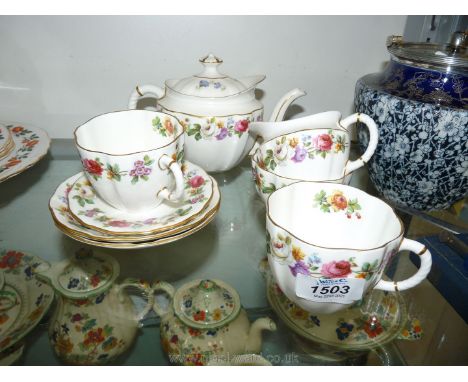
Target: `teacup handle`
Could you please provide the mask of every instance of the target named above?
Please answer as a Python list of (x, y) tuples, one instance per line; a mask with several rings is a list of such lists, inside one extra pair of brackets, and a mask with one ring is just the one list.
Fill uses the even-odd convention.
[(129, 100), (128, 105), (128, 109), (136, 109), (137, 103), (139, 98), (143, 96), (149, 95), (154, 96), (157, 100), (164, 96), (165, 92), (162, 88), (152, 85), (145, 85), (139, 86), (137, 85), (131, 94)]
[(361, 167), (368, 162), (374, 153), (377, 147), (378, 141), (379, 136), (377, 126), (372, 118), (365, 114), (361, 113), (356, 113), (347, 117), (340, 122), (341, 126), (347, 129), (351, 125), (355, 123), (360, 122), (366, 125), (369, 131), (369, 141), (367, 149), (361, 157), (353, 161), (349, 161), (345, 167), (343, 175), (344, 176), (356, 170)]
[(154, 294), (155, 289), (150, 284), (145, 281), (132, 278), (127, 278), (121, 283), (117, 285), (118, 290), (117, 290), (119, 301), (122, 303), (124, 300), (125, 295), (123, 293), (124, 289), (128, 287), (133, 287), (138, 289), (142, 291), (147, 299), (147, 303), (141, 312), (136, 315), (137, 322), (140, 322), (151, 310), (154, 304), (155, 299)]
[(400, 246), (398, 252), (407, 250), (420, 256), (420, 260), (421, 262), (420, 267), (416, 273), (408, 279), (398, 282), (381, 280), (376, 284), (375, 289), (378, 289), (386, 291), (401, 291), (409, 289), (421, 283), (427, 276), (431, 268), (432, 260), (430, 251), (422, 244), (416, 241), (404, 238)]
[(158, 192), (157, 196), (165, 199), (169, 201), (176, 201), (180, 200), (183, 196), (184, 192), (184, 176), (181, 168), (178, 162), (167, 155), (163, 154), (160, 158), (158, 164), (161, 170), (169, 169), (173, 174), (175, 179), (176, 185), (175, 189), (172, 191), (170, 191), (165, 187)]
[[(166, 282), (162, 281), (158, 281), (153, 284), (154, 291), (162, 291), (166, 293), (169, 297), (171, 302), (172, 301), (175, 291), (174, 287), (170, 284)], [(155, 299), (152, 307), (156, 314), (161, 317), (167, 313), (167, 310), (163, 309)]]

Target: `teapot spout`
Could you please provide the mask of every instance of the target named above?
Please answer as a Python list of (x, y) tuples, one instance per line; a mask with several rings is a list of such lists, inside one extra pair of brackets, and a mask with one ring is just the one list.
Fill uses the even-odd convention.
[(288, 108), (296, 99), (306, 95), (307, 94), (303, 89), (295, 88), (290, 91), (283, 96), (277, 103), (270, 117), (269, 121), (274, 122), (282, 121), (286, 112)]
[(251, 325), (245, 346), (244, 353), (248, 354), (253, 353), (258, 353), (261, 351), (262, 339), (262, 330), (276, 331), (276, 325), (272, 319), (265, 317), (258, 319)]

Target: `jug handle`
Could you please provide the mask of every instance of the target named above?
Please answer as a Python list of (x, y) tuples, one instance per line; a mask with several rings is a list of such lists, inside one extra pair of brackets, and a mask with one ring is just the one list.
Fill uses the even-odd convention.
[(128, 105), (128, 109), (136, 109), (137, 103), (140, 97), (143, 97), (148, 95), (153, 96), (157, 99), (159, 99), (163, 97), (166, 91), (158, 86), (146, 84), (141, 86), (137, 85), (131, 94), (129, 100)]
[(416, 241), (404, 238), (398, 250), (398, 252), (407, 250), (416, 254), (420, 257), (421, 264), (417, 272), (412, 276), (405, 280), (397, 282), (395, 281), (389, 281), (381, 280), (376, 284), (375, 289), (387, 291), (395, 291), (395, 292), (407, 290), (421, 283), (427, 276), (430, 271), (432, 263), (432, 259), (430, 251), (422, 244)]
[(366, 125), (369, 131), (369, 140), (367, 149), (361, 157), (353, 161), (348, 161), (345, 167), (344, 171), (343, 176), (347, 175), (361, 167), (368, 162), (374, 153), (377, 147), (378, 141), (379, 136), (377, 126), (372, 118), (365, 114), (361, 113), (355, 113), (340, 121), (340, 125), (347, 130), (349, 126), (355, 123), (360, 122)]
[(137, 314), (135, 318), (138, 323), (150, 312), (153, 306), (155, 299), (154, 294), (155, 290), (152, 285), (147, 282), (143, 280), (139, 280), (134, 278), (127, 278), (121, 283), (117, 285), (117, 295), (119, 299), (119, 302), (123, 303), (125, 295), (123, 294), (125, 288), (129, 287), (133, 287), (138, 289), (142, 291), (148, 301), (142, 311)]
[[(170, 284), (166, 282), (162, 281), (156, 281), (153, 286), (154, 291), (161, 291), (166, 293), (169, 297), (172, 302), (173, 298), (175, 291), (174, 287)], [(164, 315), (169, 311), (164, 309), (163, 309), (156, 300), (155, 300), (152, 308), (158, 316), (162, 317)]]

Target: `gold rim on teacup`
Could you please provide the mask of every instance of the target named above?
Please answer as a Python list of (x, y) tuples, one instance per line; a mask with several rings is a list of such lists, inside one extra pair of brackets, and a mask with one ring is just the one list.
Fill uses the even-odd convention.
[[(133, 109), (131, 110), (121, 110), (104, 113), (93, 117), (88, 120), (75, 128), (73, 135), (74, 135), (74, 142), (76, 146), (88, 152), (97, 153), (112, 156), (124, 156), (136, 154), (144, 153), (156, 150), (169, 146), (179, 139), (184, 133), (184, 129), (178, 118), (170, 114), (158, 111), (140, 110)], [(143, 112), (160, 114), (164, 114), (176, 120), (180, 127), (180, 133), (175, 136), (171, 141), (164, 145), (145, 150), (120, 154), (115, 154), (97, 150), (92, 150), (82, 146), (78, 143), (78, 139), (77, 134), (78, 130), (92, 121), (103, 116), (112, 114), (123, 113), (140, 113)]]
[[(389, 244), (400, 238), (400, 245), (404, 237), (404, 226), (402, 221), (396, 213), (394, 208), (388, 203), (361, 190), (354, 187), (342, 184), (338, 184), (329, 182), (323, 182), (307, 181), (304, 180), (285, 186), (275, 191), (268, 196), (266, 203), (266, 213), (267, 217), (272, 224), (277, 227), (286, 232), (296, 239), (302, 242), (315, 247), (319, 248), (335, 250), (350, 250), (360, 252), (364, 252), (382, 248), (386, 247)], [(334, 187), (341, 187), (350, 188), (366, 195), (366, 196), (376, 200), (388, 206), (393, 214), (397, 219), (400, 224), (400, 233), (395, 237), (378, 246), (370, 248), (358, 248), (336, 247), (330, 247), (317, 245), (297, 236), (277, 223), (270, 215), (270, 199), (275, 193), (285, 189), (292, 186), (296, 185), (299, 183), (316, 183), (329, 184)]]

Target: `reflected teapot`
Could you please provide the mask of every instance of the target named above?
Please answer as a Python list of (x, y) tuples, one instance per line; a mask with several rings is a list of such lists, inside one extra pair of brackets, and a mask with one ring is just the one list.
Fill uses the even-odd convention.
[[(229, 170), (238, 164), (252, 148), (255, 142), (255, 136), (249, 135), (249, 124), (254, 121), (261, 121), (263, 117), (263, 104), (255, 98), (255, 89), (258, 84), (265, 79), (265, 75), (256, 75), (235, 79), (219, 72), (218, 67), (223, 61), (211, 53), (200, 60), (205, 69), (201, 73), (187, 78), (166, 80), (164, 88), (151, 85), (137, 86), (130, 96), (128, 108), (135, 109), (139, 98), (148, 95), (156, 97), (158, 109), (171, 114), (178, 118), (185, 130), (185, 151), (186, 159), (200, 166), (209, 172), (219, 172)], [(289, 105), (297, 98), (306, 94), (301, 89), (294, 89), (283, 96), (277, 104), (270, 119), (276, 121), (282, 120)]]
[(259, 353), (261, 350), (263, 330), (276, 331), (276, 325), (271, 319), (266, 317), (260, 318), (251, 324), (247, 317), (246, 311), (242, 308), (239, 295), (231, 286), (219, 280), (195, 280), (182, 286), (175, 292), (169, 284), (163, 282), (159, 283), (160, 287), (172, 296), (172, 302), (168, 311), (163, 311), (156, 301), (154, 308), (156, 313), (161, 316), (161, 326), (160, 330), (163, 349), (167, 354), (171, 363), (187, 365), (205, 365), (212, 361), (223, 359), (230, 359), (237, 355), (244, 354)]
[[(67, 364), (82, 365), (101, 365), (112, 361), (127, 350), (131, 345), (136, 336), (139, 326), (139, 322), (151, 309), (154, 302), (154, 288), (147, 283), (134, 279), (127, 279), (118, 285), (115, 281), (120, 271), (119, 263), (112, 257), (104, 254), (94, 254), (89, 250), (79, 250), (72, 260), (68, 259), (55, 264), (47, 270), (38, 272), (37, 277), (51, 285), (56, 292), (57, 305), (49, 325), (49, 340), (57, 356)], [(134, 305), (125, 290), (128, 287), (137, 287), (148, 300), (142, 311), (136, 314)]]

